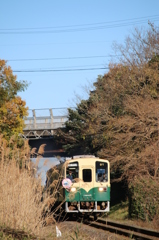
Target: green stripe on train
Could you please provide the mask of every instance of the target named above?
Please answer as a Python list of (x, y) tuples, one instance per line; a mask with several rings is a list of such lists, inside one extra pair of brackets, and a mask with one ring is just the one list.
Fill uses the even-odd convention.
[(82, 188), (77, 189), (77, 191), (75, 193), (69, 192), (65, 190), (65, 198), (66, 202), (81, 201), (110, 201), (110, 187), (108, 187), (106, 192), (99, 192), (99, 188), (97, 187), (95, 188), (93, 188), (89, 190), (89, 192), (86, 191)]

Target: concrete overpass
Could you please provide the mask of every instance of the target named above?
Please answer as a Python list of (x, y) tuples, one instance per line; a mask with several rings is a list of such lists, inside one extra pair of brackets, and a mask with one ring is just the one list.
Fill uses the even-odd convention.
[[(54, 130), (58, 129), (59, 128), (63, 128), (65, 127), (65, 123), (67, 120), (67, 115), (60, 115), (54, 116), (53, 113), (53, 109), (40, 109), (36, 110), (35, 109), (31, 110), (32, 114), (30, 116), (29, 115), (25, 121), (25, 126), (23, 130), (24, 134), (23, 133), (23, 138), (30, 139), (35, 138), (37, 139), (45, 137), (53, 136), (54, 134)], [(44, 114), (44, 110), (48, 110), (49, 115), (43, 115), (37, 116), (37, 114), (35, 114), (42, 110)], [(57, 108), (56, 110), (58, 110)]]
[(39, 147), (43, 144), (47, 144), (45, 146), (45, 152), (43, 156), (46, 157), (66, 156), (66, 155), (61, 145), (56, 143), (55, 140), (54, 134), (56, 129), (65, 127), (65, 123), (67, 120), (67, 114), (63, 114), (63, 113), (67, 113), (67, 109), (66, 108), (63, 108), (59, 109), (37, 109), (29, 110), (29, 115), (25, 121), (25, 128), (23, 129), (23, 133), (22, 137), (29, 140), (29, 144), (32, 148), (36, 148), (38, 152)]

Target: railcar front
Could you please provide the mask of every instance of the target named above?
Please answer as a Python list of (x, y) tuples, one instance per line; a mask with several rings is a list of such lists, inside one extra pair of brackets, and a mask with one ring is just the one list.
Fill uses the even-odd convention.
[(76, 156), (71, 159), (67, 160), (65, 165), (64, 174), (65, 196), (65, 211), (72, 213), (100, 213), (109, 212), (110, 206), (110, 165), (108, 160), (101, 159), (91, 156)]

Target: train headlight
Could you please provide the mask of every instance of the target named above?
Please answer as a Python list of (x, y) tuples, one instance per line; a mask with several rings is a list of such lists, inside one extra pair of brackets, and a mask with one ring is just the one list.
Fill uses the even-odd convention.
[(106, 192), (107, 190), (107, 188), (105, 187), (100, 187), (97, 189), (101, 192)]
[(74, 187), (72, 187), (70, 191), (72, 192), (76, 192), (76, 188)]

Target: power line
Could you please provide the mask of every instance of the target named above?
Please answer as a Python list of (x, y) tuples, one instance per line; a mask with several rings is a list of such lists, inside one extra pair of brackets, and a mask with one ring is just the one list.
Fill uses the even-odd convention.
[[(103, 29), (120, 27), (132, 25), (137, 24), (145, 23), (149, 20), (154, 21), (159, 21), (158, 15), (153, 15), (155, 16), (152, 16), (137, 18), (122, 20), (109, 22), (97, 23), (91, 24), (75, 25), (58, 27), (54, 27), (38, 28), (33, 28), (7, 29), (0, 29), (0, 34), (26, 34), (53, 33), (74, 32), (83, 31), (98, 30)], [(47, 29), (51, 29), (52, 30), (47, 30)]]
[(143, 17), (135, 18), (120, 20), (113, 21), (103, 22), (94, 23), (86, 24), (71, 25), (63, 26), (47, 27), (43, 27), (27, 28), (20, 28), (4, 29), (0, 29), (0, 31), (4, 30), (5, 31), (22, 30), (29, 30), (50, 29), (63, 28), (78, 27), (88, 26), (97, 25), (114, 23), (125, 22), (133, 20), (141, 20), (147, 18), (145, 19), (159, 17), (159, 15), (154, 15), (152, 16), (147, 16)]
[(44, 43), (37, 43), (27, 44), (29, 43), (25, 44), (19, 44), (21, 43), (12, 44), (1, 44), (0, 46), (36, 46), (51, 45), (57, 45), (55, 44), (61, 45), (65, 45), (80, 44), (87, 44), (94, 43), (92, 44), (100, 43), (104, 43), (113, 42), (111, 41), (113, 40), (109, 41), (105, 40), (107, 41), (84, 41), (68, 42), (60, 42)]
[(81, 56), (75, 57), (63, 57), (47, 58), (40, 58), (36, 59), (38, 58), (32, 59), (12, 59), (6, 61), (41, 61), (56, 60), (65, 60), (80, 59), (84, 59), (99, 58), (111, 57), (122, 56), (120, 55), (114, 55), (106, 56), (102, 55), (100, 56), (83, 56), (79, 57)]
[(13, 72), (22, 73), (26, 73), (24, 72), (28, 73), (32, 73), (36, 72), (34, 73), (41, 72), (66, 72), (81, 71), (96, 70), (110, 69), (107, 67), (102, 67), (100, 68), (83, 68), (67, 69), (47, 69), (31, 70), (13, 70)]

